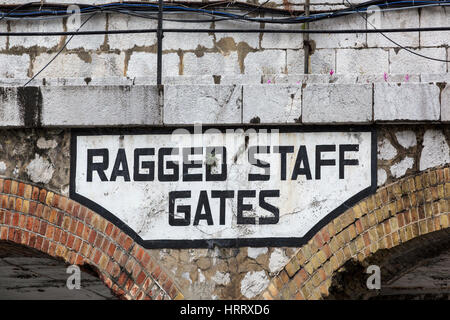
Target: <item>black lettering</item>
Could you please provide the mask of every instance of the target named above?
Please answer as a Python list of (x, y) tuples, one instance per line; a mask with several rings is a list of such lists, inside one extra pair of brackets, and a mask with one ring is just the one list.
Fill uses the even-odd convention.
[(286, 157), (287, 153), (293, 153), (294, 151), (294, 147), (292, 146), (278, 146), (274, 147), (274, 152), (279, 153), (280, 153), (280, 164), (281, 172), (280, 174), (281, 180), (286, 180)]
[[(299, 175), (305, 175), (307, 180), (311, 180), (312, 179), (310, 167), (306, 148), (304, 145), (301, 145), (298, 152), (291, 179), (296, 180)], [(303, 169), (301, 166), (302, 162), (304, 165)]]
[(206, 181), (225, 181), (227, 177), (226, 151), (226, 147), (207, 147), (206, 149), (206, 153), (207, 155), (211, 154), (211, 158), (216, 158), (217, 153), (221, 154), (222, 162), (221, 167), (221, 171), (222, 172), (213, 174), (211, 171), (212, 167), (217, 165), (216, 163), (212, 164), (207, 163), (206, 166)]
[(270, 147), (268, 146), (252, 146), (248, 148), (248, 157), (249, 163), (255, 166), (260, 168), (264, 168), (264, 174), (253, 174), (249, 173), (248, 178), (249, 181), (268, 181), (270, 178), (270, 164), (264, 161), (255, 158), (255, 154), (262, 153), (269, 154), (270, 152)]
[(220, 206), (219, 204), (220, 210), (220, 222), (219, 220), (220, 225), (225, 225), (226, 202), (227, 197), (228, 198), (234, 198), (234, 191), (230, 190), (222, 191), (217, 191), (213, 190), (211, 193), (211, 197), (214, 198), (219, 198), (220, 200)]
[(243, 201), (244, 198), (255, 198), (256, 196), (256, 191), (254, 190), (240, 190), (239, 189), (237, 199), (238, 197), (237, 210), (237, 224), (255, 224), (255, 218), (253, 217), (244, 217), (243, 214), (244, 211), (248, 211), (252, 210), (253, 206), (250, 204), (244, 204)]
[[(134, 164), (133, 177), (134, 181), (154, 181), (154, 161), (144, 161), (140, 165), (140, 156), (149, 156), (154, 155), (154, 148), (136, 148), (134, 151)], [(146, 173), (140, 173), (140, 168), (144, 169), (148, 169)]]
[(122, 148), (118, 149), (118, 150), (115, 162), (111, 176), (110, 181), (116, 181), (117, 176), (122, 176), (124, 179), (124, 181), (130, 181), (130, 177), (127, 160), (126, 156), (125, 149)]
[(201, 155), (203, 151), (204, 150), (200, 147), (192, 147), (188, 148), (183, 148), (183, 181), (202, 181), (202, 174), (200, 173), (192, 174), (194, 173), (189, 173), (189, 169), (200, 168), (202, 167), (202, 161), (200, 160), (195, 161), (195, 160), (191, 161), (189, 158), (190, 155)]
[[(88, 149), (87, 152), (87, 182), (92, 182), (93, 175), (93, 171), (97, 172), (99, 176), (101, 181), (108, 181), (108, 180), (104, 172), (108, 168), (109, 164), (109, 153), (108, 149)], [(99, 156), (103, 157), (103, 158), (102, 162), (98, 163), (94, 163), (93, 158), (97, 156)]]
[[(198, 225), (200, 220), (206, 220), (208, 225), (213, 225), (213, 221), (209, 202), (207, 192), (205, 191), (201, 191), (200, 194), (193, 225)], [(204, 208), (205, 213), (202, 214), (203, 208)]]
[(167, 161), (166, 165), (167, 169), (171, 169), (172, 173), (167, 175), (164, 171), (164, 160), (165, 156), (170, 155), (178, 155), (180, 151), (176, 148), (160, 148), (158, 152), (158, 177), (159, 181), (178, 181), (179, 177), (179, 169), (178, 162), (174, 161)]
[(339, 146), (339, 179), (344, 179), (344, 166), (346, 165), (350, 165), (354, 166), (355, 165), (359, 165), (359, 161), (356, 159), (345, 159), (345, 152), (349, 151), (359, 151), (359, 145), (357, 144), (344, 144)]
[(276, 207), (266, 202), (265, 199), (267, 197), (278, 197), (279, 199), (280, 194), (280, 190), (261, 190), (259, 194), (259, 206), (264, 209), (272, 213), (273, 213), (273, 217), (263, 217), (259, 218), (259, 224), (275, 224), (279, 222), (279, 208)]
[(190, 220), (191, 210), (189, 205), (181, 205), (177, 206), (177, 213), (181, 213), (184, 214), (184, 218), (175, 218), (175, 200), (178, 199), (191, 198), (191, 191), (170, 191), (169, 194), (169, 225), (174, 226), (187, 226), (190, 224)]
[(335, 165), (335, 161), (334, 159), (326, 160), (322, 160), (321, 157), (321, 153), (324, 152), (332, 152), (336, 151), (336, 146), (334, 145), (317, 145), (316, 148), (316, 157), (315, 176), (316, 180), (320, 180), (321, 178), (321, 166), (333, 166)]

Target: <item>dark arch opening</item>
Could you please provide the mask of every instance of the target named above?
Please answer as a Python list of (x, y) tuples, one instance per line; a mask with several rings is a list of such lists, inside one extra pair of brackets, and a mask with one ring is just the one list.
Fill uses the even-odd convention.
[[(450, 229), (445, 229), (418, 237), (390, 249), (380, 250), (362, 262), (351, 260), (347, 262), (333, 278), (327, 299), (431, 299), (436, 300), (441, 299), (450, 300)], [(371, 265), (376, 265), (380, 267), (381, 275), (381, 290), (367, 289), (367, 280), (370, 275), (366, 273), (367, 267)]]
[(67, 286), (67, 280), (73, 273), (67, 273), (68, 264), (63, 261), (50, 256), (33, 248), (6, 241), (0, 241), (0, 300), (14, 300), (18, 299), (25, 300), (112, 300), (117, 298), (109, 288), (103, 283), (94, 267), (87, 265), (81, 266), (80, 289), (74, 289), (70, 290)]

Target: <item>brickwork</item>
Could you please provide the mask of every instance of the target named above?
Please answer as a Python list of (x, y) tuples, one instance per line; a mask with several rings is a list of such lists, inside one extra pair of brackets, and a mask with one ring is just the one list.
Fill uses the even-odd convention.
[(180, 299), (184, 298), (174, 282), (154, 259), (139, 245), (119, 228), (94, 212), (68, 198), (39, 187), (15, 180), (5, 179), (0, 179), (0, 240), (12, 242), (34, 248), (53, 257), (61, 259), (70, 264), (82, 265), (87, 264), (98, 270), (100, 277), (109, 288), (118, 296), (124, 299)]
[(320, 299), (328, 295), (333, 276), (346, 262), (352, 260), (363, 261), (382, 249), (390, 249), (410, 240), (432, 232), (449, 228), (450, 212), (450, 168), (446, 166), (429, 170), (416, 175), (407, 177), (387, 186), (381, 188), (373, 195), (360, 202), (322, 228), (307, 244), (300, 248), (281, 271), (273, 277), (266, 291), (260, 296), (264, 299)]

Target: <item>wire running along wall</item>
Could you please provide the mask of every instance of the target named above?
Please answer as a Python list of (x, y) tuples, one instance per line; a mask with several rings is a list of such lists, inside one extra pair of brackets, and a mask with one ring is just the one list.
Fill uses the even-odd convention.
[[(75, 31), (47, 32), (0, 32), (0, 36), (13, 36), (17, 37), (36, 36), (71, 36), (58, 53), (37, 73), (24, 86), (28, 84), (52, 62), (62, 51), (74, 35), (82, 35), (130, 34), (147, 33), (157, 33), (157, 85), (162, 85), (162, 44), (164, 33), (264, 33), (287, 34), (331, 34), (366, 33), (379, 33), (397, 46), (413, 54), (427, 59), (444, 62), (450, 62), (449, 60), (437, 59), (413, 52), (387, 37), (384, 33), (416, 32), (445, 31), (450, 31), (450, 26), (405, 28), (375, 28), (371, 23), (372, 29), (321, 29), (312, 30), (308, 28), (290, 29), (267, 29), (263, 28), (245, 29), (180, 28), (163, 28), (163, 21), (188, 22), (214, 22), (226, 20), (244, 20), (248, 22), (260, 22), (276, 24), (306, 24), (318, 20), (335, 18), (353, 14), (359, 14), (369, 23), (363, 13), (367, 13), (372, 6), (376, 6), (382, 11), (387, 11), (438, 6), (450, 6), (450, 1), (384, 1), (376, 0), (354, 5), (347, 0), (349, 8), (314, 14), (309, 14), (309, 8), (305, 8), (304, 15), (285, 18), (264, 18), (250, 17), (250, 13), (257, 13), (269, 11), (281, 14), (287, 14), (282, 10), (262, 7), (269, 1), (264, 2), (242, 15), (221, 11), (209, 10), (202, 8), (194, 8), (178, 5), (165, 5), (163, 0), (158, 0), (158, 4), (126, 3), (112, 3), (101, 5), (81, 5), (80, 14), (90, 14), (88, 20), (98, 12), (106, 13), (110, 12), (157, 20), (157, 29), (107, 30), (84, 31), (80, 30), (87, 20)], [(46, 19), (68, 17), (67, 10), (63, 10), (59, 7), (54, 8), (50, 5), (49, 9), (34, 11), (23, 11), (24, 8), (38, 4), (42, 6), (41, 2), (30, 2), (15, 7), (7, 12), (0, 12), (0, 22), (4, 19)], [(164, 12), (169, 13), (179, 12), (203, 14), (213, 16), (213, 19), (203, 20), (170, 19), (164, 17)], [(241, 6), (253, 6), (244, 3), (236, 2)], [(157, 17), (147, 15), (156, 13)], [(143, 16), (142, 13), (148, 14)]]

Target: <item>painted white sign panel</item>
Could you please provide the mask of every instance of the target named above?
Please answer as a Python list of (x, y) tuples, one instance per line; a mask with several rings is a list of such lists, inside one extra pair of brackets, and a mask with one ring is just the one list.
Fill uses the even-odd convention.
[(164, 129), (121, 132), (115, 131), (74, 131), (72, 138), (71, 165), (71, 197), (91, 208), (122, 228), (148, 248), (163, 247), (207, 247), (215, 244), (223, 246), (291, 246), (301, 245), (330, 220), (376, 189), (375, 131), (358, 127), (334, 130), (287, 127), (285, 128), (249, 128), (203, 129)]

